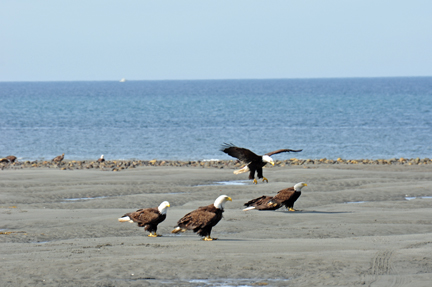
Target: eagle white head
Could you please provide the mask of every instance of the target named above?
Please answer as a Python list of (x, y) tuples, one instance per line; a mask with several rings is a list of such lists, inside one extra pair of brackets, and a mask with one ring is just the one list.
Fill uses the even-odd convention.
[(217, 209), (224, 209), (224, 205), (226, 201), (232, 201), (232, 200), (229, 196), (225, 195), (222, 195), (220, 196), (215, 200), (214, 205)]
[(167, 208), (171, 206), (170, 205), (168, 201), (166, 201), (162, 202), (159, 206), (158, 209), (161, 214), (166, 214), (167, 212)]
[(267, 155), (263, 155), (262, 157), (262, 161), (268, 163), (272, 164), (274, 167), (274, 162), (272, 158), (271, 157)]
[(294, 190), (297, 191), (301, 191), (302, 188), (306, 186), (307, 186), (307, 184), (303, 182), (301, 182), (294, 185)]

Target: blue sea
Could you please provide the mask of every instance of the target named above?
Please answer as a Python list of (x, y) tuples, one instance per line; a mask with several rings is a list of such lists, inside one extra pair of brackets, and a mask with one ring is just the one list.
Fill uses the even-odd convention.
[(232, 159), (220, 151), (221, 145), (226, 142), (250, 149), (260, 155), (280, 148), (303, 149), (302, 153), (274, 155), (275, 159), (287, 159), (293, 157), (305, 159), (329, 158), (363, 159), (432, 157), (432, 77), (407, 78), (290, 79), (258, 80), (233, 80), (86, 82), (0, 82), (0, 157), (15, 155), (21, 160), (37, 160), (50, 159), (65, 152), (65, 159), (97, 159), (102, 154), (108, 159), (138, 159), (193, 160)]

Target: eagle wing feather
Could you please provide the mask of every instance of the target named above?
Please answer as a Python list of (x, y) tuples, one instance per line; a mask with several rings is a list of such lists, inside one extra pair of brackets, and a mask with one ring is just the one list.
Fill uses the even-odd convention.
[(231, 144), (224, 143), (221, 150), (229, 155), (238, 159), (244, 162), (245, 162), (249, 163), (253, 161), (257, 161), (261, 160), (261, 156), (258, 155), (248, 149), (238, 147), (230, 143)]
[(267, 204), (267, 202), (271, 200), (274, 197), (268, 196), (263, 195), (263, 196), (253, 199), (245, 203), (244, 206), (248, 207), (251, 206), (258, 206), (263, 204)]
[(266, 153), (266, 155), (271, 156), (275, 154), (286, 152), (300, 152), (303, 150), (299, 150), (285, 149), (280, 149), (272, 152)]
[(179, 227), (185, 228), (190, 230), (194, 230), (198, 228), (202, 228), (209, 225), (213, 226), (218, 222), (213, 222), (217, 220), (217, 214), (213, 211), (215, 209), (213, 205), (201, 207), (187, 214), (180, 219), (177, 223)]
[(278, 192), (274, 198), (281, 202), (283, 202), (290, 199), (293, 195), (295, 192), (293, 187), (288, 188), (284, 189), (283, 189)]
[(129, 213), (124, 215), (124, 216), (128, 216), (141, 227), (145, 225), (150, 224), (156, 222), (159, 218), (160, 214), (157, 208), (149, 208), (145, 209), (140, 209), (134, 212)]

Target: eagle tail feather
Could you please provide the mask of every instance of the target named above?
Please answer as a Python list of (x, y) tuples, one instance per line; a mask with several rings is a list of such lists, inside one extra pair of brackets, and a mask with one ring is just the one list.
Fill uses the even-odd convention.
[(122, 222), (133, 222), (130, 218), (129, 216), (125, 216), (117, 219), (119, 220), (117, 221)]
[(242, 173), (247, 172), (249, 171), (249, 167), (247, 165), (241, 169), (237, 170), (236, 169), (233, 173), (237, 175), (237, 174), (241, 174)]
[(180, 227), (177, 227), (170, 232), (173, 233), (185, 232), (186, 230)]
[(242, 210), (244, 211), (247, 211), (255, 209), (255, 207), (253, 206), (249, 207), (246, 208)]

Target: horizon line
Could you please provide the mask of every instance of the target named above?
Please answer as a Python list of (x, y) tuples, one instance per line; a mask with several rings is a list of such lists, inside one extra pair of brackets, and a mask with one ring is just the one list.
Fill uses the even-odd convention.
[(129, 80), (126, 78), (122, 78), (114, 80), (24, 80), (8, 81), (4, 81), (0, 80), (0, 83), (27, 83), (31, 82), (33, 83), (38, 82), (42, 83), (43, 82), (119, 82), (124, 79), (124, 82), (131, 82), (146, 81), (150, 82), (165, 81), (232, 81), (261, 80), (313, 80), (336, 79), (379, 79), (402, 78), (428, 78), (432, 77), (432, 75), (428, 76), (369, 76), (347, 77), (320, 77), (300, 78), (302, 77), (296, 78), (234, 78), (198, 79), (133, 79)]

